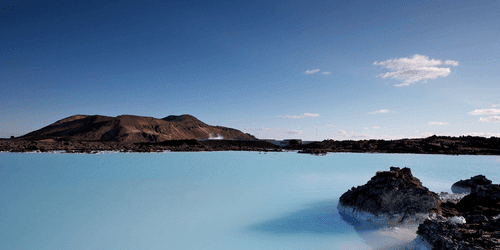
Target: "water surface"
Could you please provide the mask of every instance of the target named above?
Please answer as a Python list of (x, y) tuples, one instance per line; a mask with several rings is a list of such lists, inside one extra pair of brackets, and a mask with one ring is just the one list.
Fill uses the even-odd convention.
[(454, 156), (438, 155), (337, 153), (324, 156), (315, 156), (293, 153), (223, 152), (177, 152), (152, 154), (131, 153), (91, 155), (75, 154), (32, 154), (0, 153), (0, 249), (252, 249), (376, 249), (398, 244), (397, 239), (404, 231), (377, 232), (360, 230), (342, 219), (336, 209), (340, 195), (351, 187), (365, 184), (377, 171), (388, 170), (390, 166), (410, 167), (414, 175), (434, 192), (449, 191), (453, 182), (482, 173), (497, 184), (500, 180), (500, 156)]

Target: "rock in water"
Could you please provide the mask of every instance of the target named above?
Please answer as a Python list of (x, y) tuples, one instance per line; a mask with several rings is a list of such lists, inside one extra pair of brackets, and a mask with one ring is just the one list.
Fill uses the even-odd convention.
[(430, 210), (435, 209), (439, 198), (437, 194), (428, 190), (420, 181), (411, 174), (411, 170), (406, 167), (402, 169), (395, 167), (391, 167), (389, 171), (377, 172), (375, 176), (363, 186), (354, 187), (345, 193), (340, 198), (340, 203), (344, 206), (349, 206), (356, 209), (372, 213), (376, 215), (381, 214), (406, 214), (411, 215), (417, 213), (428, 213)]
[(478, 175), (469, 179), (463, 180), (461, 180), (457, 182), (452, 185), (451, 190), (455, 193), (469, 193), (474, 189), (479, 186), (483, 185), (487, 185), (492, 183), (492, 181), (487, 179), (484, 175)]
[[(444, 217), (440, 215), (431, 216), (420, 225), (417, 232), (420, 237), (433, 246), (433, 249), (500, 249), (500, 185), (496, 184), (490, 184), (486, 185), (480, 185), (473, 189), (471, 193), (460, 200), (456, 205), (451, 203), (446, 204), (458, 213), (453, 216), (448, 216)], [(444, 202), (441, 206), (442, 211), (444, 211)]]

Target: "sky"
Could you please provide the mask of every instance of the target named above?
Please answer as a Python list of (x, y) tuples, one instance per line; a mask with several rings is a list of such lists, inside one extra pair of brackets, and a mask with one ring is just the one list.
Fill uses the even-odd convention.
[(208, 124), (234, 128), (261, 138), (317, 140), (333, 139), (342, 140), (419, 138), (434, 135), (500, 137), (500, 1), (331, 1), (129, 1), (125, 0), (90, 1), (80, 0), (16, 2), (0, 1), (0, 138), (23, 135), (75, 114), (117, 116), (125, 114), (161, 118), (171, 115), (189, 114)]

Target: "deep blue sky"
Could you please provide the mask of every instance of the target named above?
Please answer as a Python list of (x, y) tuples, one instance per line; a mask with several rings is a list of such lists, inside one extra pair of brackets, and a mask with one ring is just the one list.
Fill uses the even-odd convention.
[(260, 138), (301, 138), (307, 140), (326, 139), (411, 138), (432, 135), (465, 135), (500, 136), (500, 1), (171, 1), (62, 1), (4, 2), (0, 1), (0, 137), (19, 136), (74, 114), (97, 114), (111, 116), (129, 114), (162, 118), (169, 115), (191, 114), (207, 124), (231, 127), (253, 134)]

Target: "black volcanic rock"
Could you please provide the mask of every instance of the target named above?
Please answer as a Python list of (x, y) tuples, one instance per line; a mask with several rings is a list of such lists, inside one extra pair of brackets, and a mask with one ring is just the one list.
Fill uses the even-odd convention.
[(469, 179), (463, 180), (456, 182), (452, 185), (451, 190), (455, 193), (469, 193), (473, 190), (479, 186), (483, 185), (487, 185), (492, 183), (492, 181), (487, 179), (484, 175), (478, 175)]
[(430, 192), (427, 188), (423, 186), (419, 179), (415, 178), (411, 173), (410, 169), (406, 167), (402, 169), (395, 167), (391, 167), (389, 171), (377, 172), (375, 176), (363, 186), (354, 187), (345, 193), (340, 198), (340, 204), (344, 206), (351, 207), (355, 209), (371, 213), (375, 215), (384, 214), (395, 214), (414, 215), (418, 213), (427, 213), (436, 208), (439, 201), (436, 193)]
[(457, 210), (463, 214), (472, 215), (480, 214), (488, 216), (495, 216), (500, 214), (500, 184), (490, 184), (486, 185), (478, 186), (468, 195), (464, 197), (461, 201), (457, 203)]
[[(500, 249), (500, 185), (496, 184), (487, 184), (485, 185), (479, 185), (472, 189), (471, 193), (460, 200), (456, 205), (451, 203), (445, 203), (441, 204), (441, 211), (449, 209), (455, 212), (444, 216), (438, 215), (424, 221), (424, 223), (420, 224), (417, 232), (419, 236), (426, 240), (434, 249)], [(482, 180), (481, 183), (492, 182), (481, 176), (475, 180)]]

